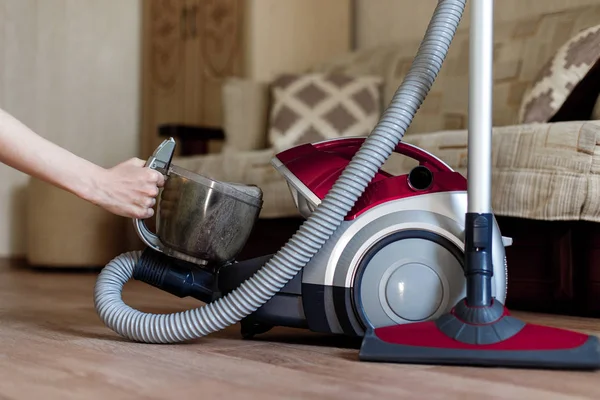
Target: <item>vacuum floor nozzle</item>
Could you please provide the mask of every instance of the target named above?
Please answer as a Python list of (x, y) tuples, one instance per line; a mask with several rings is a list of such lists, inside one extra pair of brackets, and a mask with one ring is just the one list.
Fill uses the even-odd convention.
[(465, 343), (450, 337), (443, 332), (435, 320), (420, 323), (392, 326), (368, 330), (363, 340), (359, 355), (360, 360), (393, 363), (449, 365), (462, 366), (581, 370), (593, 370), (600, 369), (600, 342), (597, 337), (562, 329), (526, 323), (517, 334), (505, 340), (491, 344), (477, 344)]

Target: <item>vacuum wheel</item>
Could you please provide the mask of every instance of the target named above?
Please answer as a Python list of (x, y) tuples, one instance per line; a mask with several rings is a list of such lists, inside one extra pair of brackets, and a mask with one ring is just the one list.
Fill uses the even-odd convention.
[(433, 319), (450, 310), (452, 306), (465, 295), (466, 291), (463, 267), (463, 253), (455, 244), (437, 233), (419, 230), (397, 232), (384, 238), (369, 249), (359, 265), (355, 279), (354, 305), (359, 318), (365, 326), (378, 327), (423, 321)]

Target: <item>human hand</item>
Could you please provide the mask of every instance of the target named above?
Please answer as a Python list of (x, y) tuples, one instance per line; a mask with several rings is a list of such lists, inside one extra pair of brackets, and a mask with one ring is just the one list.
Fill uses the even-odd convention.
[(153, 216), (154, 212), (153, 208), (160, 189), (164, 184), (165, 179), (161, 172), (145, 167), (145, 161), (137, 158), (133, 158), (104, 171), (95, 183), (96, 192), (91, 201), (114, 214), (130, 218), (144, 219)]

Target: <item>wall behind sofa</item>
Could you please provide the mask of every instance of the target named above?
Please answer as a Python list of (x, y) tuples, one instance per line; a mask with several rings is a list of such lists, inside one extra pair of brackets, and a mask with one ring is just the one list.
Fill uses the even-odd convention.
[[(356, 22), (355, 42), (357, 49), (393, 43), (400, 40), (418, 40), (422, 38), (438, 0), (355, 0)], [(600, 4), (600, 0), (495, 0), (494, 5), (495, 21), (498, 22), (524, 18), (578, 7), (593, 4)], [(469, 25), (469, 6), (471, 2), (467, 1), (467, 8), (460, 25), (459, 29), (467, 29)]]
[[(111, 166), (138, 153), (139, 46), (140, 0), (0, 0), (0, 107), (11, 113), (41, 135), (79, 155), (104, 166)], [(25, 198), (23, 193), (28, 177), (0, 164), (0, 256), (22, 256), (25, 250), (24, 213)]]

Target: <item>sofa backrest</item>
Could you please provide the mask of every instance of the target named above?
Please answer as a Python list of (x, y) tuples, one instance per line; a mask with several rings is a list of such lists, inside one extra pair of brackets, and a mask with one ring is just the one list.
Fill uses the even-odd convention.
[[(497, 24), (494, 30), (494, 91), (493, 126), (506, 126), (518, 123), (519, 110), (524, 93), (559, 47), (580, 31), (600, 23), (600, 5), (594, 5)], [(455, 129), (466, 129), (468, 121), (469, 30), (459, 30), (450, 48), (447, 58), (437, 79), (407, 133), (424, 133)], [(336, 58), (310, 69), (315, 72), (339, 72), (354, 75), (375, 74), (384, 78), (383, 107), (387, 105), (409, 69), (421, 41), (411, 41), (397, 44), (361, 50)]]

